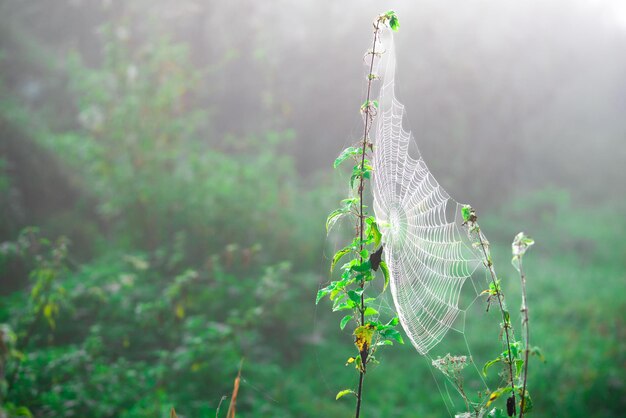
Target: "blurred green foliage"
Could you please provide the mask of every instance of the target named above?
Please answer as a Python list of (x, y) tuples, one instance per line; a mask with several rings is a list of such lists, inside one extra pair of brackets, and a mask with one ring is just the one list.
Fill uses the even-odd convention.
[[(33, 110), (3, 95), (0, 99), (0, 119), (4, 140), (20, 131), (19, 147), (27, 157), (37, 156), (25, 175), (10, 153), (0, 156), (0, 210), (4, 244), (0, 245), (1, 288), (15, 290), (0, 297), (0, 416), (77, 417), (166, 417), (172, 405), (182, 417), (214, 416), (222, 396), (229, 394), (241, 359), (245, 358), (238, 404), (240, 415), (277, 417), (349, 416), (352, 406), (334, 401), (337, 390), (354, 385), (352, 370), (335, 368), (351, 354), (352, 336), (346, 331), (342, 335), (326, 310), (317, 311), (312, 296), (325, 278), (328, 260), (322, 260), (325, 213), (340, 196), (327, 181), (304, 182), (287, 150), (297, 131), (264, 127), (249, 136), (213, 135), (211, 109), (204, 109), (197, 96), (204, 73), (193, 68), (187, 49), (163, 37), (136, 38), (131, 26), (105, 26), (101, 30), (103, 58), (95, 65), (74, 53), (63, 68), (69, 105)], [(626, 307), (623, 297), (626, 264), (624, 207), (619, 204), (600, 208), (580, 206), (561, 190), (535, 191), (480, 218), (493, 244), (496, 265), (510, 265), (510, 239), (522, 228), (538, 241), (526, 265), (533, 341), (542, 347), (548, 363), (530, 362), (530, 380), (536, 416), (617, 417), (625, 411)], [(407, 345), (386, 355), (384, 368), (368, 368), (366, 416), (405, 417), (442, 417), (446, 409), (427, 364)], [(53, 161), (61, 166), (58, 182), (80, 195), (48, 217), (32, 217), (24, 183), (41, 185), (35, 193), (46, 193)], [(507, 295), (518, 295), (516, 280), (502, 280)], [(36, 221), (42, 229), (18, 233), (15, 228)], [(58, 237), (67, 231), (73, 245)]]

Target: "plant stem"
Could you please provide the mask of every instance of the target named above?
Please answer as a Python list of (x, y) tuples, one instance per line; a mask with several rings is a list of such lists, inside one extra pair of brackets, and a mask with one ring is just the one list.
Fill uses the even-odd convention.
[(521, 255), (518, 259), (518, 263), (521, 283), (522, 287), (522, 309), (521, 309), (523, 317), (522, 326), (525, 333), (525, 358), (524, 363), (523, 384), (520, 407), (520, 418), (522, 418), (524, 413), (526, 394), (527, 378), (527, 374), (529, 355), (529, 348), (530, 336), (528, 318), (528, 308), (526, 294), (526, 278), (523, 269)]
[[(512, 356), (511, 345), (509, 333), (509, 321), (506, 317), (501, 295), (500, 289), (497, 283), (497, 279), (493, 264), (487, 252), (486, 245), (483, 239), (482, 233), (479, 228), (477, 232), (479, 242), (485, 258), (485, 262), (491, 276), (502, 317), (503, 321), (503, 325), (505, 333), (509, 364), (510, 381), (512, 390), (513, 403), (515, 406), (515, 389)], [(516, 415), (515, 408), (514, 406), (514, 415)]]
[[(380, 17), (375, 20), (374, 29), (373, 44), (371, 54), (371, 58), (368, 75), (367, 94), (365, 105), (364, 129), (362, 141), (361, 174), (365, 171), (364, 169), (366, 150), (368, 142), (368, 135), (371, 128), (370, 102), (372, 82), (373, 80), (372, 74), (376, 52), (375, 48), (377, 43), (380, 21)], [(360, 241), (360, 252), (362, 252), (364, 245), (364, 207), (363, 203), (364, 177), (361, 175), (358, 190), (360, 203), (358, 217), (358, 228)], [(362, 363), (359, 376), (359, 382), (356, 399), (357, 398), (355, 418), (359, 418), (361, 406), (363, 390), (363, 383), (366, 370), (367, 358)], [(361, 292), (360, 301), (360, 312), (361, 326), (365, 323), (365, 314), (364, 294)], [(360, 288), (364, 290), (365, 282), (363, 278), (360, 283)], [(360, 256), (361, 264), (364, 257)]]

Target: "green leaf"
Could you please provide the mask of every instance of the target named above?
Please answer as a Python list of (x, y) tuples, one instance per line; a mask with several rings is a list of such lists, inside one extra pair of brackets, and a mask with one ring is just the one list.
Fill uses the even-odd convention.
[(352, 248), (353, 247), (345, 247), (334, 254), (330, 269), (331, 273), (334, 269), (335, 265), (339, 262), (342, 257), (351, 252)]
[(343, 390), (337, 393), (336, 397), (336, 401), (337, 400), (344, 396), (350, 394), (354, 394), (356, 397), (356, 395), (354, 391), (349, 389), (345, 389), (347, 390)]
[(367, 230), (368, 237), (371, 237), (374, 241), (374, 246), (377, 247), (379, 246), (382, 238), (382, 235), (375, 220), (368, 222), (368, 232)]
[(330, 213), (327, 218), (326, 223), (326, 230), (327, 234), (337, 221), (345, 214), (349, 212), (349, 207), (345, 207), (334, 210)]
[(334, 286), (332, 285), (328, 286), (328, 287), (318, 290), (316, 298), (316, 306), (322, 298), (328, 294), (333, 290), (334, 290)]
[(348, 293), (348, 298), (357, 304), (360, 304), (361, 300), (361, 292), (353, 290), (349, 290)]
[(508, 386), (503, 388), (498, 388), (496, 391), (492, 392), (486, 405), (489, 408), (490, 404), (501, 396), (512, 391), (512, 387)]
[(510, 314), (507, 310), (503, 310), (503, 314), (504, 324), (505, 327), (510, 325)]
[(381, 261), (379, 265), (379, 267), (383, 274), (384, 278), (384, 285), (383, 292), (387, 289), (389, 282), (390, 279), (388, 266), (386, 265), (385, 261)]
[[(330, 300), (335, 302), (336, 305), (340, 300), (341, 300), (345, 298), (345, 294), (341, 293), (341, 290), (343, 289), (336, 288), (332, 290), (330, 294)], [(339, 296), (339, 297), (336, 301), (337, 296)]]
[(522, 371), (523, 363), (524, 365), (524, 360), (520, 359), (518, 359), (514, 361), (516, 369), (516, 376), (520, 376)]
[(350, 188), (353, 189), (354, 189), (354, 182), (358, 177), (358, 176), (353, 174), (350, 179)]
[(521, 344), (519, 341), (510, 345), (510, 347), (512, 358), (516, 359), (520, 357), (519, 356), (521, 351)]
[(334, 168), (337, 168), (342, 163), (350, 157), (353, 156), (362, 154), (362, 148), (353, 147), (349, 147), (345, 149), (344, 149), (341, 154), (337, 157), (333, 164)]
[(352, 309), (356, 308), (356, 304), (353, 301), (349, 300), (347, 302), (336, 305), (338, 306), (333, 307), (333, 312)]
[(348, 323), (353, 317), (352, 315), (345, 315), (340, 322), (340, 329), (343, 330)]
[(393, 318), (385, 325), (393, 327), (397, 326), (399, 322), (399, 318), (397, 316)]
[(468, 222), (470, 218), (472, 209), (471, 206), (467, 205), (464, 205), (461, 210), (462, 214), (462, 217), (464, 222)]
[(499, 356), (498, 358), (488, 361), (483, 367), (482, 372), (485, 377), (487, 376), (487, 372), (488, 368), (502, 360)]
[[(523, 412), (526, 413), (531, 411), (533, 407), (533, 403), (527, 388), (525, 394), (522, 394), (522, 390), (520, 388), (519, 393), (520, 391), (520, 396), (524, 396), (524, 405)], [(521, 406), (521, 400), (520, 403), (520, 409), (522, 409)]]
[(389, 25), (392, 30), (394, 31), (398, 31), (400, 26), (398, 18), (394, 15), (390, 18), (389, 23)]
[(352, 266), (351, 269), (352, 270), (356, 272), (362, 273), (370, 271), (371, 267), (371, 263), (368, 260), (361, 263), (358, 263)]
[(400, 332), (394, 329), (389, 328), (382, 331), (381, 330), (381, 334), (384, 338), (388, 339), (392, 339), (396, 340), (399, 344), (404, 344), (404, 342), (400, 333)]
[(364, 312), (364, 316), (369, 316), (378, 315), (379, 313), (378, 311), (371, 307), (367, 307)]

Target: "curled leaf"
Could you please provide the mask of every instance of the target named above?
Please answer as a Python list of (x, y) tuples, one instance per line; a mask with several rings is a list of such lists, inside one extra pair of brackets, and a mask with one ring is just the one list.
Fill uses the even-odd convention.
[(344, 396), (350, 394), (354, 394), (356, 397), (356, 395), (354, 391), (349, 389), (345, 389), (347, 390), (343, 390), (337, 393), (336, 397), (336, 401), (337, 400)]

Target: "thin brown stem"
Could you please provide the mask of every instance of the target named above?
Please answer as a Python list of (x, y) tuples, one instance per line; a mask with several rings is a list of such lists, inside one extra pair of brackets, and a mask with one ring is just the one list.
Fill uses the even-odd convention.
[[(485, 260), (486, 265), (490, 273), (501, 313), (503, 321), (503, 326), (505, 333), (508, 357), (509, 373), (512, 391), (513, 405), (515, 405), (515, 387), (513, 370), (513, 366), (511, 346), (511, 339), (509, 335), (509, 320), (507, 320), (499, 287), (497, 283), (497, 279), (493, 264), (487, 252), (486, 245), (482, 237), (480, 229), (477, 232), (479, 241)], [(515, 408), (514, 410), (514, 415), (516, 415)]]
[(524, 413), (526, 395), (527, 379), (527, 372), (528, 368), (530, 336), (528, 318), (528, 308), (526, 294), (526, 278), (523, 269), (521, 255), (518, 259), (519, 270), (522, 289), (522, 309), (521, 309), (523, 317), (522, 325), (525, 333), (525, 357), (524, 364), (523, 383), (520, 407), (520, 418), (522, 418)]
[[(364, 171), (365, 159), (368, 142), (368, 134), (371, 127), (370, 103), (372, 82), (373, 80), (372, 74), (376, 53), (376, 46), (378, 38), (379, 28), (381, 20), (377, 18), (374, 25), (374, 29), (373, 44), (371, 54), (371, 58), (367, 80), (367, 95), (365, 103), (364, 114), (364, 128), (362, 142), (362, 153), (360, 166), (362, 174)], [(358, 228), (360, 241), (360, 252), (362, 252), (364, 245), (364, 206), (363, 202), (364, 180), (364, 176), (360, 175), (358, 192), (360, 203), (358, 217)], [(359, 382), (356, 399), (357, 398), (355, 418), (359, 418), (362, 401), (364, 377), (366, 370), (367, 358), (362, 361), (359, 377)], [(364, 294), (361, 292), (360, 303), (360, 313), (361, 325), (365, 325), (365, 311)], [(365, 282), (363, 278), (360, 283), (360, 288), (364, 290)], [(360, 256), (361, 264), (364, 257)]]

